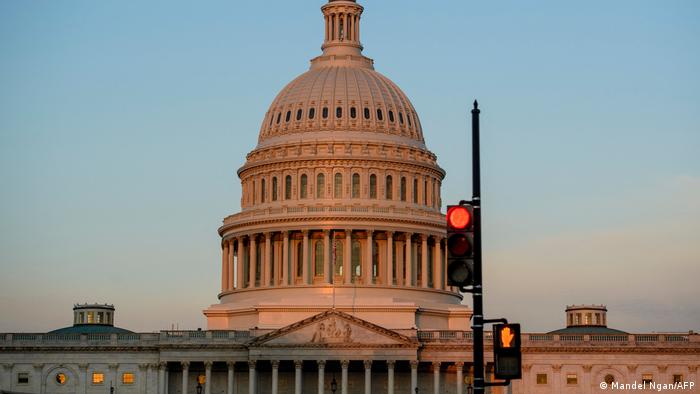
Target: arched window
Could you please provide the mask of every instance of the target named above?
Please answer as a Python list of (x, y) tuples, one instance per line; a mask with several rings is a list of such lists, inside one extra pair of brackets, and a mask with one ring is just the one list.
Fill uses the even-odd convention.
[(278, 197), (278, 181), (277, 177), (273, 177), (272, 180), (272, 201), (277, 201)]
[(315, 242), (314, 249), (314, 276), (323, 276), (324, 270), (324, 254), (323, 241), (319, 240)]
[(342, 174), (338, 173), (336, 173), (334, 177), (334, 198), (342, 198)]
[(302, 174), (300, 181), (300, 198), (302, 199), (306, 199), (308, 195), (307, 190), (307, 188), (308, 178), (306, 174)]
[(385, 197), (388, 201), (393, 199), (393, 179), (391, 175), (386, 176), (385, 189)]
[(292, 180), (291, 175), (287, 175), (285, 178), (285, 200), (290, 200), (292, 195)]
[(256, 250), (256, 254), (255, 269), (256, 269), (255, 276), (255, 282), (256, 286), (259, 286), (261, 281), (262, 263), (263, 261), (264, 245), (262, 242), (258, 242), (256, 246), (257, 252)]
[(322, 112), (322, 117), (323, 119), (327, 119), (328, 117), (328, 107), (323, 107)]
[(285, 118), (285, 122), (289, 122), (291, 118), (291, 111), (287, 111)]
[(317, 199), (320, 199), (325, 198), (325, 177), (323, 173), (317, 175), (316, 196)]
[(370, 175), (370, 198), (372, 199), (376, 199), (377, 197), (377, 178), (375, 174), (371, 174), (373, 175)]
[(357, 116), (357, 112), (355, 107), (351, 107), (350, 112), (350, 114), (351, 118), (355, 119)]
[(399, 112), (399, 121), (402, 126), (404, 122), (404, 120), (402, 112)]
[(415, 178), (414, 177), (413, 184), (413, 203), (416, 204), (418, 203), (418, 180)]
[(270, 127), (273, 123), (274, 118), (274, 114), (271, 114), (270, 119), (269, 125)]
[(359, 198), (360, 196), (360, 176), (358, 173), (354, 173), (352, 177), (352, 198)]
[(381, 109), (377, 109), (377, 120), (382, 121), (383, 119), (383, 114)]
[(276, 124), (279, 124), (281, 119), (281, 113), (280, 111), (277, 115)]
[(393, 123), (395, 119), (394, 120), (394, 115), (393, 111), (390, 110), (388, 111), (389, 121)]
[(337, 107), (336, 110), (336, 118), (340, 119), (341, 117), (342, 119), (342, 107)]
[(425, 205), (427, 206), (428, 186), (428, 181), (426, 180), (424, 180), (423, 199), (423, 205)]
[(315, 108), (310, 108), (309, 111), (309, 119), (314, 119), (315, 115)]
[(359, 240), (353, 238), (351, 245), (352, 245), (351, 254), (351, 270), (353, 282), (354, 280), (362, 275), (361, 256), (361, 248)]
[(401, 177), (400, 184), (400, 197), (401, 201), (406, 201), (406, 179), (405, 177)]
[(264, 203), (266, 199), (266, 180), (263, 178), (261, 181), (261, 203)]
[(302, 109), (298, 109), (297, 111), (296, 118), (297, 121), (301, 120), (302, 114)]
[(342, 239), (335, 239), (333, 243), (333, 247), (331, 252), (334, 263), (334, 275), (343, 275), (343, 260), (344, 256), (343, 241)]
[(372, 274), (373, 282), (377, 282), (377, 278), (381, 277), (380, 276), (379, 257), (379, 245), (377, 241), (373, 241), (372, 258)]
[(409, 127), (412, 126), (411, 116), (410, 112), (408, 115), (407, 113), (407, 119)]
[(365, 107), (364, 110), (364, 119), (370, 119), (370, 112), (369, 108)]
[(297, 278), (301, 278), (303, 274), (303, 247), (302, 242), (298, 242), (296, 246), (297, 257), (296, 262), (296, 267), (295, 271), (296, 275)]

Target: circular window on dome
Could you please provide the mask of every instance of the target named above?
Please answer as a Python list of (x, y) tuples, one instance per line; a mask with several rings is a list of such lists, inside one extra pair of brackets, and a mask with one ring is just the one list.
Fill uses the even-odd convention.
[(608, 385), (612, 384), (615, 380), (614, 376), (611, 374), (609, 374), (605, 376), (604, 380)]
[(370, 119), (370, 112), (369, 108), (365, 107), (364, 110), (364, 118), (366, 119)]
[(336, 110), (336, 118), (342, 118), (342, 107), (337, 107)]
[(383, 121), (383, 114), (381, 109), (377, 109), (377, 118), (379, 121)]
[(402, 124), (404, 124), (404, 120), (402, 112), (399, 112), (399, 120), (400, 124), (404, 125)]
[(64, 385), (67, 381), (67, 376), (63, 373), (58, 373), (57, 375), (56, 373), (55, 379), (56, 383), (60, 385)]
[(355, 119), (357, 115), (357, 112), (355, 107), (351, 107), (350, 112), (350, 114), (351, 118)]
[(322, 111), (322, 115), (323, 119), (327, 119), (328, 117), (328, 107), (323, 107)]
[(315, 108), (310, 108), (309, 111), (309, 119), (314, 119), (315, 115)]
[(276, 123), (279, 124), (281, 119), (281, 113), (278, 113), (277, 116)]
[(291, 111), (287, 111), (285, 119), (285, 122), (289, 122), (291, 117)]
[(395, 119), (394, 120), (394, 115), (393, 111), (389, 110), (391, 111), (388, 111), (389, 121), (393, 123)]
[(298, 109), (296, 116), (296, 120), (298, 121), (301, 120), (302, 116), (302, 109)]

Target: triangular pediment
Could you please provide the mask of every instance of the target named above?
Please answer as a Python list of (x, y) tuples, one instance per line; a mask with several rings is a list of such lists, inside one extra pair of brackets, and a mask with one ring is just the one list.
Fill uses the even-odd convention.
[(249, 346), (290, 346), (339, 347), (364, 345), (369, 346), (417, 346), (417, 342), (406, 336), (342, 312), (332, 309), (271, 332), (257, 338), (251, 342)]

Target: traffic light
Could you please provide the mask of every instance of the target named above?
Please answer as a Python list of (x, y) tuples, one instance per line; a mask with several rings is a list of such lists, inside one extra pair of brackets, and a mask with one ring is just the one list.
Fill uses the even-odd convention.
[(494, 344), (493, 348), (495, 368), (494, 374), (496, 379), (521, 379), (521, 351), (520, 328), (520, 324), (495, 324), (493, 327), (493, 338)]
[(452, 205), (447, 207), (447, 267), (448, 285), (453, 286), (462, 287), (469, 286), (474, 284), (474, 243), (473, 245), (474, 234), (473, 211), (472, 206), (464, 204)]

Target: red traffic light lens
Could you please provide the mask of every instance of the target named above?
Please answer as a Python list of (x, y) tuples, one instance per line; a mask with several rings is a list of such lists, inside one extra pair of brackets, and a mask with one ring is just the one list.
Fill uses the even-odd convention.
[(471, 220), (471, 216), (467, 208), (463, 206), (454, 206), (449, 209), (447, 213), (447, 222), (448, 226), (454, 229), (461, 230), (466, 228), (470, 224)]

